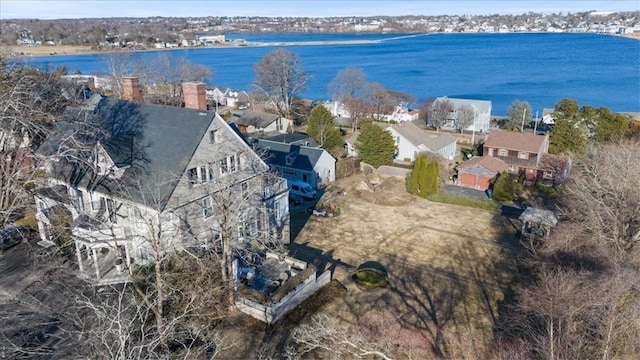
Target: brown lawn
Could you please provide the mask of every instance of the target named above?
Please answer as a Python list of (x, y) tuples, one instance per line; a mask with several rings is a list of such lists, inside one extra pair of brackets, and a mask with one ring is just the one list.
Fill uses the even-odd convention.
[[(516, 248), (515, 228), (496, 212), (430, 202), (407, 194), (404, 189), (404, 179), (388, 178), (373, 192), (355, 189), (364, 177), (359, 175), (339, 181), (328, 189), (322, 200), (338, 206), (342, 213), (336, 218), (310, 217), (307, 222), (304, 209), (292, 209), (292, 233), (296, 232), (295, 226), (303, 226), (292, 246), (293, 253), (320, 266), (334, 270), (334, 279), (346, 286), (347, 294), (322, 307), (321, 311), (341, 319), (347, 323), (360, 326), (383, 322), (387, 328), (409, 329), (433, 349), (463, 356), (455, 343), (471, 346), (479, 351), (492, 335), (491, 330), (498, 313), (498, 306), (511, 282), (516, 267), (510, 250)], [(365, 261), (377, 261), (386, 267), (390, 276), (390, 283), (385, 289), (361, 290), (351, 279), (354, 270)], [(335, 189), (345, 190), (347, 195), (339, 195)]]

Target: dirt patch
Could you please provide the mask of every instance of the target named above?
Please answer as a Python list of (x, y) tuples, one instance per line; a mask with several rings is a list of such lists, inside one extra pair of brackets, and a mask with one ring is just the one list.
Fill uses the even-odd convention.
[[(498, 315), (498, 306), (509, 289), (516, 264), (511, 250), (517, 245), (514, 228), (496, 212), (431, 202), (406, 194), (402, 178), (384, 178), (381, 184), (368, 190), (359, 187), (365, 178), (360, 175), (341, 180), (328, 188), (322, 200), (339, 206), (342, 214), (336, 218), (311, 217), (304, 223), (291, 249), (317, 266), (334, 269), (334, 278), (344, 284), (348, 295), (329, 304), (322, 310), (353, 325), (367, 320), (373, 314), (386, 318), (393, 317), (399, 326), (419, 331), (427, 338), (434, 349), (445, 346), (442, 340), (444, 328), (457, 336), (470, 334), (479, 341), (490, 341), (492, 334), (492, 327)], [(389, 273), (389, 286), (369, 292), (359, 289), (351, 278), (356, 267), (367, 261), (377, 261), (386, 267)], [(298, 221), (298, 213), (292, 211), (292, 224)]]

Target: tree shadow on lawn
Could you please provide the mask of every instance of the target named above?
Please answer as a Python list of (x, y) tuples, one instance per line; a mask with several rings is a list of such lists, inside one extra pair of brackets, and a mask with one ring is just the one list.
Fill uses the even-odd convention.
[(403, 326), (420, 329), (428, 341), (434, 355), (440, 358), (455, 357), (461, 341), (454, 339), (464, 337), (473, 344), (465, 344), (481, 352), (491, 340), (493, 327), (497, 321), (499, 303), (510, 293), (512, 264), (499, 243), (476, 244), (477, 240), (470, 239), (458, 244), (452, 244), (445, 253), (439, 254), (438, 263), (420, 264), (411, 263), (401, 255), (396, 255), (388, 259), (386, 264), (390, 277), (388, 296), (380, 297), (388, 309), (394, 309), (397, 314), (397, 319)]

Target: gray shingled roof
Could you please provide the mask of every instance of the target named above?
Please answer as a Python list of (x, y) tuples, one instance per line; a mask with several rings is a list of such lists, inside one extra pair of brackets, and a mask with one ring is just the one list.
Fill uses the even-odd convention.
[[(83, 173), (71, 164), (67, 164), (58, 174), (68, 180), (86, 187), (94, 187), (99, 191), (113, 194), (139, 202), (153, 196), (154, 205), (163, 208), (185, 170), (196, 149), (214, 118), (216, 113), (175, 107), (144, 104), (106, 98), (102, 98), (93, 109), (70, 109), (56, 125), (52, 133), (38, 150), (39, 155), (54, 155), (60, 146), (64, 134), (70, 134), (94, 126), (103, 131), (95, 131), (91, 137), (91, 131), (85, 131), (80, 140), (92, 147), (99, 140), (115, 161), (122, 163), (129, 155), (131, 164), (118, 182), (121, 186), (108, 179), (98, 179), (90, 172)], [(81, 121), (87, 113), (89, 116), (86, 122)], [(124, 145), (132, 147), (122, 151)]]
[(277, 120), (281, 116), (262, 112), (255, 111), (247, 110), (243, 112), (233, 112), (234, 119), (233, 121), (237, 124), (245, 126), (253, 126), (264, 129)]
[(279, 134), (269, 137), (262, 138), (265, 140), (273, 141), (291, 144), (308, 146), (311, 147), (318, 147), (320, 146), (312, 137), (307, 134), (301, 133), (287, 133), (283, 134)]
[[(287, 167), (307, 171), (312, 171), (322, 154), (324, 150), (321, 148), (310, 147), (260, 139), (254, 142), (255, 149), (268, 150), (267, 158), (265, 160), (269, 165), (281, 167)], [(286, 164), (286, 156), (295, 152), (298, 154), (291, 166)]]
[(427, 133), (412, 122), (403, 121), (399, 123), (395, 124), (376, 123), (384, 129), (392, 128), (415, 146), (423, 145), (432, 151), (435, 152), (452, 143), (452, 142), (456, 142), (456, 138), (450, 134), (446, 133), (438, 135), (432, 135)]
[(436, 99), (436, 101), (443, 99), (448, 99), (454, 108), (454, 109), (458, 109), (464, 106), (471, 106), (475, 107), (478, 111), (483, 112), (490, 112), (492, 105), (491, 101), (483, 100), (464, 99), (456, 98), (441, 97)]

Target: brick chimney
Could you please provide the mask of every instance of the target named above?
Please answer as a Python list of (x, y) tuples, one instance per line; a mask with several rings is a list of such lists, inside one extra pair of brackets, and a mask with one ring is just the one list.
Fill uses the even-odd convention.
[(123, 99), (128, 101), (139, 102), (141, 103), (144, 102), (142, 91), (137, 77), (123, 77)]
[(205, 84), (203, 83), (198, 83), (188, 82), (182, 84), (183, 88), (184, 100), (185, 104), (185, 108), (207, 111), (206, 93)]

